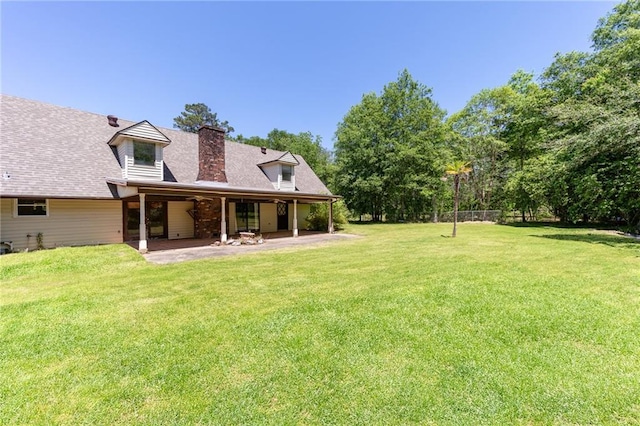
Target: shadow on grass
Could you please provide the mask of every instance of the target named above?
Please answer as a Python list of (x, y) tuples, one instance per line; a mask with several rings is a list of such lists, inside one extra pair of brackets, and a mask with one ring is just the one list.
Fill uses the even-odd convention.
[(609, 224), (587, 223), (578, 223), (574, 224), (570, 223), (550, 222), (512, 222), (501, 225), (503, 226), (507, 226), (519, 228), (540, 228), (542, 227), (547, 228), (570, 229), (582, 229), (611, 230), (615, 230), (619, 228), (615, 225)]
[(394, 225), (413, 224), (422, 223), (428, 223), (426, 222), (402, 222), (380, 221), (356, 221), (358, 220), (351, 221), (350, 219), (349, 224), (359, 226), (380, 225), (390, 226)]
[(638, 240), (628, 237), (612, 235), (594, 234), (551, 234), (549, 235), (529, 235), (533, 237), (559, 240), (564, 241), (571, 241), (584, 242), (594, 244), (602, 244), (613, 247), (635, 249), (640, 249), (640, 240)]

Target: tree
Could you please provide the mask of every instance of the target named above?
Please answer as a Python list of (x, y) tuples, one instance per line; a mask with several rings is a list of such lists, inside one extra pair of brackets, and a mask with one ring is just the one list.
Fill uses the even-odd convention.
[(459, 202), (459, 195), (460, 185), (461, 179), (466, 179), (471, 171), (472, 170), (468, 162), (460, 161), (456, 161), (446, 165), (445, 172), (448, 175), (453, 176), (454, 190), (454, 219), (452, 237), (456, 237), (457, 231), (457, 222)]
[(236, 130), (226, 121), (220, 121), (217, 117), (217, 113), (212, 112), (210, 108), (205, 103), (197, 103), (195, 104), (185, 104), (185, 110), (178, 116), (173, 119), (174, 123), (173, 127), (178, 128), (186, 132), (197, 133), (199, 128), (205, 125), (215, 126), (223, 129), (228, 135)]
[(472, 159), (473, 171), (467, 191), (460, 191), (459, 200), (470, 206), (491, 204), (521, 211), (522, 218), (535, 216), (539, 210), (547, 208), (565, 221), (591, 220), (616, 222), (640, 233), (640, 91), (640, 0), (629, 0), (616, 5), (611, 12), (600, 20), (592, 36), (594, 52), (573, 52), (556, 55), (554, 61), (541, 75), (540, 84), (536, 84), (532, 75), (521, 71), (516, 72), (505, 86), (481, 92), (472, 99), (463, 110), (449, 118), (448, 123), (453, 133), (450, 144), (455, 158)]
[(499, 192), (504, 183), (505, 161), (508, 146), (503, 133), (510, 117), (510, 108), (511, 100), (515, 95), (513, 89), (507, 86), (503, 86), (492, 89), (485, 89), (473, 96), (463, 109), (448, 118), (447, 124), (452, 130), (451, 145), (454, 158), (468, 158), (473, 166), (473, 172), (470, 176), (468, 184), (469, 194), (461, 194), (461, 200), (466, 200), (469, 209), (478, 208), (484, 210), (491, 209), (500, 204), (495, 198), (495, 194)]
[(568, 220), (624, 221), (633, 230), (640, 231), (640, 102), (640, 1), (633, 0), (618, 4), (610, 14), (600, 20), (592, 36), (595, 51), (591, 54), (574, 54), (560, 57), (543, 73), (543, 86), (549, 88), (554, 95), (554, 104), (547, 110), (554, 123), (549, 145), (550, 151), (556, 154), (557, 162), (564, 165), (564, 178), (565, 195), (556, 199), (562, 203), (558, 207)]
[(374, 220), (380, 220), (384, 214), (389, 220), (419, 220), (432, 208), (433, 199), (442, 192), (442, 185), (439, 179), (444, 162), (445, 143), (444, 112), (431, 98), (431, 90), (411, 77), (408, 71), (404, 70), (395, 81), (385, 85), (381, 94), (370, 93), (363, 96), (361, 103), (352, 107), (338, 127), (336, 134), (336, 185), (339, 192), (344, 196), (348, 206), (357, 215), (370, 214)]

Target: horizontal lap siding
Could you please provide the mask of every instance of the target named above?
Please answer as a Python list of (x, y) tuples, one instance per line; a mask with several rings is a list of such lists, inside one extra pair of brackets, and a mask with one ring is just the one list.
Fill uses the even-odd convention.
[(129, 160), (129, 163), (127, 173), (129, 179), (145, 179), (157, 181), (162, 181), (162, 170), (160, 166), (157, 166), (162, 163), (156, 162), (156, 167), (151, 166), (135, 165), (133, 163), (133, 159), (132, 156)]
[(261, 232), (277, 232), (277, 205), (274, 203), (268, 204), (263, 202), (260, 206), (260, 224)]
[(279, 179), (279, 165), (277, 164), (274, 164), (262, 167), (262, 169), (265, 174), (273, 185), (275, 189), (278, 189)]
[(117, 146), (118, 157), (122, 170), (122, 178), (126, 178), (126, 171), (127, 151), (127, 144), (123, 143)]
[(136, 138), (153, 139), (157, 139), (162, 136), (158, 134), (158, 130), (156, 129), (148, 123), (142, 122), (123, 132), (123, 134)]
[(183, 202), (168, 202), (168, 239), (194, 238), (194, 221), (187, 211), (194, 208), (193, 202), (187, 201)]
[[(43, 243), (46, 248), (80, 245), (90, 245), (110, 243), (119, 243), (123, 242), (122, 225), (122, 203), (118, 200), (49, 200), (49, 217), (13, 217), (13, 199), (1, 199), (0, 204), (0, 237), (2, 241), (12, 241), (14, 250), (35, 249), (37, 245), (36, 237), (38, 233), (43, 233)], [(32, 238), (27, 238), (28, 233)]]
[(298, 218), (298, 228), (301, 229), (306, 229), (308, 228), (308, 224), (306, 220), (310, 213), (310, 209), (311, 205), (307, 204), (298, 204), (297, 208)]
[[(309, 214), (310, 210), (310, 205), (306, 204), (298, 204), (297, 207), (298, 229), (306, 229), (307, 226), (306, 219)], [(294, 208), (293, 204), (288, 204), (289, 210), (288, 212), (289, 216), (289, 229), (293, 230), (293, 224)]]
[(134, 154), (133, 141), (127, 140), (118, 147), (119, 154), (126, 164), (124, 175), (125, 178), (132, 179), (146, 179), (158, 181), (163, 180), (163, 153), (162, 146), (158, 144), (155, 144), (156, 156), (155, 166), (138, 165), (134, 164)]

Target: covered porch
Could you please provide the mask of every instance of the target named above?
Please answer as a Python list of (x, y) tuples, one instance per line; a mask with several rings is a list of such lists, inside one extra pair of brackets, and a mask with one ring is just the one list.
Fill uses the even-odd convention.
[[(306, 218), (304, 211), (308, 213), (311, 203), (329, 203), (329, 222), (326, 233), (333, 234), (332, 205), (339, 197), (331, 195), (308, 194), (296, 192), (259, 190), (230, 188), (224, 185), (207, 183), (189, 185), (172, 182), (158, 182), (123, 180), (112, 179), (109, 183), (115, 185), (125, 205), (132, 205), (133, 209), (124, 208), (125, 229), (131, 228), (133, 222), (136, 229), (130, 233), (135, 239), (127, 238), (126, 232), (124, 240), (131, 245), (136, 244), (141, 253), (164, 249), (161, 247), (193, 247), (210, 245), (216, 241), (223, 243), (240, 232), (252, 232), (262, 235), (263, 239), (293, 237), (312, 234), (300, 228), (300, 217)], [(171, 221), (164, 217), (164, 222), (156, 220), (154, 231), (149, 225), (150, 219), (159, 214), (158, 207), (151, 212), (149, 200), (155, 200), (156, 205), (162, 199), (173, 200), (174, 206), (179, 199), (183, 204), (188, 202), (193, 204), (187, 210), (193, 224), (193, 229), (191, 235), (168, 233), (166, 227), (171, 227)], [(165, 208), (165, 214), (171, 214), (171, 209)], [(164, 233), (156, 232), (164, 226)]]

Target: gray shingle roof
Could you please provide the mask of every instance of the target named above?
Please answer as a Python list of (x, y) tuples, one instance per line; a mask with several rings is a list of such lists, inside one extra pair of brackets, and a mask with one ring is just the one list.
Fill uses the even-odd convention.
[[(119, 127), (110, 127), (106, 116), (1, 94), (0, 101), (0, 174), (9, 173), (11, 179), (0, 178), (0, 194), (5, 197), (20, 196), (87, 198), (112, 198), (117, 196), (114, 188), (107, 184), (106, 178), (122, 178), (122, 173), (115, 151), (106, 143), (119, 131), (137, 123), (119, 119)], [(229, 187), (261, 189), (267, 192), (277, 192), (258, 164), (277, 160), (286, 153), (279, 151), (269, 150), (263, 155), (260, 148), (226, 140), (226, 171)], [(171, 129), (157, 128), (172, 141), (164, 150), (165, 180), (188, 184), (195, 183), (198, 172), (198, 135)], [(314, 194), (331, 194), (301, 156), (295, 155), (300, 164), (296, 168), (296, 185), (298, 192)]]

